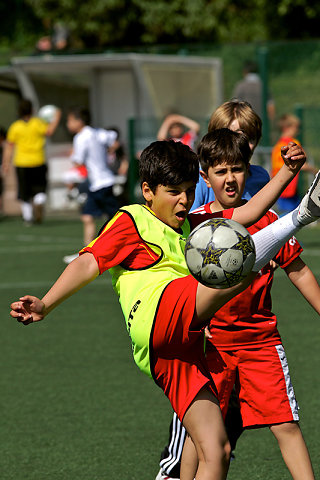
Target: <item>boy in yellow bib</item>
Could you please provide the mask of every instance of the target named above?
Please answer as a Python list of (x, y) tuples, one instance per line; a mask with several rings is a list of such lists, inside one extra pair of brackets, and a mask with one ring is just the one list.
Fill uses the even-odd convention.
[[(210, 289), (200, 284), (189, 274), (184, 257), (184, 244), (190, 230), (206, 217), (188, 215), (194, 199), (194, 193), (199, 171), (197, 155), (180, 142), (160, 141), (153, 143), (143, 151), (140, 160), (141, 189), (147, 205), (134, 205), (123, 207), (103, 229), (98, 238), (81, 251), (81, 255), (68, 266), (42, 300), (27, 294), (11, 305), (11, 315), (23, 324), (40, 321), (52, 310), (63, 301), (106, 270), (110, 269), (114, 287), (118, 293), (132, 343), (135, 361), (142, 371), (152, 376), (168, 397), (195, 445), (199, 460), (196, 480), (220, 480), (226, 478), (229, 461), (230, 449), (215, 391), (215, 387), (208, 371), (203, 350), (203, 328), (218, 309), (247, 286), (254, 277), (254, 272), (239, 285), (225, 290)], [(257, 256), (254, 271), (258, 272), (262, 266), (270, 260), (283, 243), (305, 224), (320, 216), (319, 175), (302, 203), (300, 210), (290, 214), (254, 235)], [(225, 216), (236, 220), (245, 225), (251, 224), (265, 212), (300, 168), (305, 159), (304, 150), (292, 143), (283, 150), (286, 164), (279, 173), (257, 196), (241, 207), (228, 211)], [(186, 463), (181, 470), (181, 479), (188, 480), (193, 476)], [(208, 214), (208, 218), (219, 217), (219, 214)], [(251, 156), (249, 144), (246, 155)]]

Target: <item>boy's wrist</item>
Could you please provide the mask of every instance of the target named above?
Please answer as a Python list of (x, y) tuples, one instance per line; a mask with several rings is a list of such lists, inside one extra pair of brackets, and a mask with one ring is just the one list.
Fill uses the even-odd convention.
[(292, 161), (286, 161), (284, 160), (285, 163), (284, 164), (285, 166), (292, 175), (295, 176), (300, 170), (305, 162), (305, 158), (304, 160), (297, 160), (293, 165)]
[(43, 317), (44, 318), (49, 314), (51, 310), (50, 307), (47, 306), (43, 300), (41, 300), (42, 306), (41, 313), (40, 313)]

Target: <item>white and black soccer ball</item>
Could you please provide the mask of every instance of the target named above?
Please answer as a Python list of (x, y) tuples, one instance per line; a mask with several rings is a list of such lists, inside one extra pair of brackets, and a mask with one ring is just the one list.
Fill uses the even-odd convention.
[(227, 288), (236, 285), (250, 273), (255, 261), (255, 247), (251, 236), (244, 226), (232, 220), (221, 218), (213, 218), (204, 222), (194, 229), (186, 240), (185, 255), (186, 261), (191, 274), (201, 283), (209, 287), (221, 289)]
[(44, 105), (39, 109), (38, 114), (37, 116), (41, 119), (48, 123), (50, 123), (54, 120), (56, 113), (58, 109), (55, 105)]

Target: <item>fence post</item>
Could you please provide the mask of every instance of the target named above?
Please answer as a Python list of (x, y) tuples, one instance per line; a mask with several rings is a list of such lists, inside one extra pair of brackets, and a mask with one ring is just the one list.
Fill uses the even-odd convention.
[[(302, 104), (296, 104), (294, 107), (294, 114), (299, 118), (300, 122), (299, 135), (298, 133), (297, 138), (304, 147), (304, 143), (303, 139), (304, 137), (304, 133), (303, 116), (304, 108)], [(307, 175), (299, 175), (298, 184), (297, 188), (300, 198), (302, 198), (307, 188), (308, 182)]]
[(302, 104), (296, 104), (294, 107), (294, 111), (295, 115), (299, 118), (300, 122), (299, 134), (297, 136), (298, 139), (301, 143), (303, 146), (304, 134), (304, 129), (303, 118), (304, 108)]
[(136, 199), (135, 194), (135, 188), (137, 180), (137, 164), (135, 144), (135, 120), (136, 119), (132, 118), (128, 120), (128, 128), (129, 136), (128, 134), (129, 152), (129, 166), (128, 177), (129, 199), (130, 203), (135, 203)]
[(270, 146), (270, 131), (269, 120), (267, 110), (267, 105), (269, 96), (268, 89), (268, 47), (260, 47), (258, 50), (258, 55), (259, 71), (262, 82), (262, 135), (261, 144), (264, 146)]

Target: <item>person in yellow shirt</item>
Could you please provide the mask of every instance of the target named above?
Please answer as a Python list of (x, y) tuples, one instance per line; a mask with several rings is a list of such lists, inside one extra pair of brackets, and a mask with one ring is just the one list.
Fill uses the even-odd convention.
[(61, 116), (61, 110), (58, 108), (52, 121), (48, 123), (32, 115), (32, 104), (30, 100), (22, 99), (19, 104), (19, 119), (9, 126), (3, 157), (2, 171), (5, 176), (8, 173), (12, 160), (16, 170), (18, 185), (18, 198), (21, 203), (22, 217), (25, 223), (29, 225), (34, 221), (38, 223), (42, 221), (44, 205), (46, 200), (47, 172), (45, 149), (46, 137), (53, 135), (59, 123)]

